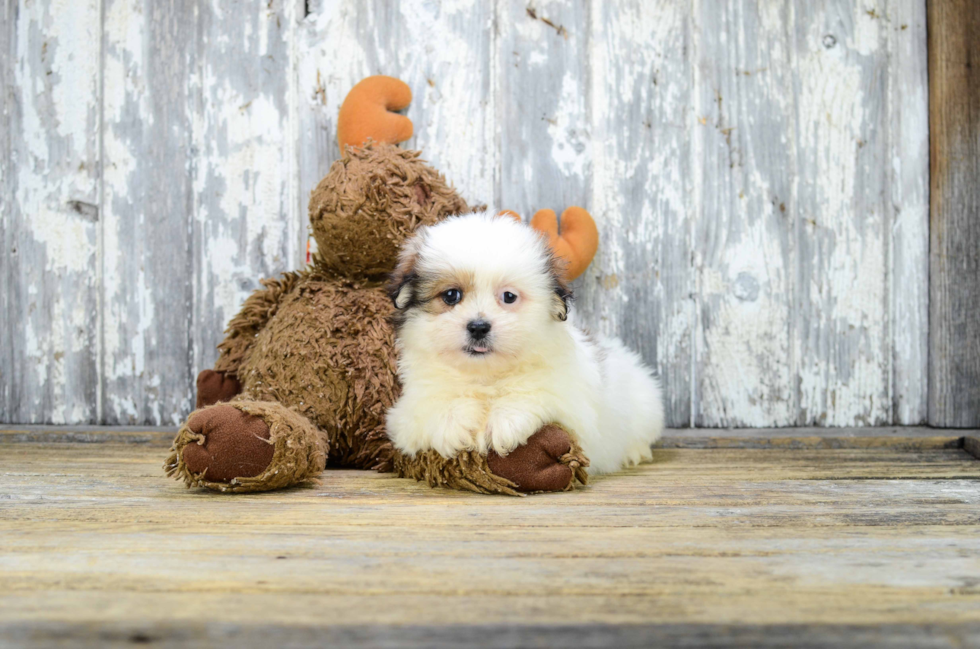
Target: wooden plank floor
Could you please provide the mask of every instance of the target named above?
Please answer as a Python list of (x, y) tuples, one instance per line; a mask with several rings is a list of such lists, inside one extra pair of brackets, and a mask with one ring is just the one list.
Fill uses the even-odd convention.
[(284, 646), (314, 643), (353, 646), (601, 646), (698, 645), (811, 646), (977, 646), (980, 641), (980, 464), (957, 433), (913, 429), (837, 436), (832, 444), (806, 433), (673, 434), (652, 463), (602, 480), (573, 493), (507, 498), (434, 490), (412, 482), (370, 472), (327, 471), (320, 486), (238, 497), (191, 491), (162, 477), (165, 433), (94, 431), (82, 444), (74, 431), (0, 430), (0, 645), (222, 644)]

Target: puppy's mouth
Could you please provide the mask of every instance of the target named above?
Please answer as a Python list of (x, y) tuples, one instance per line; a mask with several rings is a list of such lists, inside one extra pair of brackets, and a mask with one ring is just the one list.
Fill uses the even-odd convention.
[(471, 356), (484, 356), (490, 354), (493, 350), (489, 342), (482, 340), (484, 341), (473, 342), (464, 347), (463, 351)]

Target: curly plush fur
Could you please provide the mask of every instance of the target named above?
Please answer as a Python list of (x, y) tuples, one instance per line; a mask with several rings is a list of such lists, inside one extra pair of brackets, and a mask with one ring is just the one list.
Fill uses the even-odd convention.
[[(388, 144), (371, 144), (348, 151), (314, 190), (310, 203), (311, 226), (321, 251), (310, 268), (262, 282), (264, 288), (252, 294), (229, 324), (214, 371), (237, 380), (241, 391), (229, 405), (264, 419), (277, 439), (282, 411), (306, 423), (291, 427), (294, 446), (312, 430), (323, 439), (322, 450), (332, 465), (393, 470), (393, 449), (385, 433), (384, 415), (400, 393), (396, 372), (393, 329), (389, 321), (393, 308), (382, 284), (397, 261), (397, 246), (418, 227), (470, 209), (443, 177), (420, 159), (418, 152), (403, 150)], [(166, 464), (167, 472), (192, 485), (236, 491), (276, 488), (312, 477), (324, 467), (312, 461), (299, 465), (286, 452), (277, 452), (263, 476), (239, 478), (234, 486), (214, 483), (188, 469), (183, 456), (184, 447), (201, 439), (184, 424)]]
[(405, 150), (391, 145), (368, 145), (362, 148), (348, 149), (348, 154), (331, 169), (312, 194), (310, 202), (310, 223), (314, 236), (320, 247), (321, 267), (342, 277), (382, 280), (393, 270), (401, 242), (422, 225), (431, 225), (448, 215), (469, 211), (469, 207), (446, 182), (443, 176), (422, 161), (418, 151)]
[[(265, 491), (315, 479), (327, 464), (392, 472), (431, 484), (486, 493), (517, 494), (522, 488), (504, 476), (512, 467), (498, 460), (498, 474), (490, 470), (486, 455), (466, 454), (451, 458), (434, 455), (406, 456), (395, 451), (385, 432), (385, 414), (401, 393), (397, 378), (391, 302), (382, 284), (396, 264), (398, 245), (418, 228), (471, 209), (444, 180), (415, 153), (386, 144), (370, 145), (348, 151), (313, 192), (310, 204), (311, 226), (320, 250), (310, 268), (265, 280), (230, 322), (214, 370), (204, 372), (199, 383), (199, 406), (180, 430), (165, 465), (167, 473), (189, 485), (230, 492)], [(585, 474), (575, 469), (589, 461), (566, 454), (541, 461), (571, 466), (562, 483), (563, 473), (514, 472), (534, 490), (544, 474), (553, 476), (547, 487), (562, 489), (572, 482), (572, 470), (581, 482)], [(261, 431), (243, 440), (225, 433), (256, 427)], [(254, 466), (267, 467), (256, 474), (239, 473), (230, 478), (222, 473)], [(236, 456), (230, 469), (227, 454)], [(275, 447), (270, 455), (264, 442)], [(254, 418), (244, 422), (241, 413)]]
[[(165, 465), (167, 473), (191, 486), (234, 492), (271, 490), (315, 479), (326, 464), (393, 471), (438, 486), (505, 494), (569, 488), (574, 478), (584, 482), (588, 460), (576, 451), (564, 430), (545, 430), (514, 457), (461, 455), (450, 458), (434, 455), (406, 456), (395, 450), (385, 434), (385, 412), (401, 393), (395, 370), (394, 334), (390, 318), (393, 308), (382, 285), (394, 268), (400, 244), (418, 228), (471, 209), (449, 184), (414, 151), (403, 150), (391, 143), (346, 147), (310, 199), (310, 226), (320, 250), (309, 268), (264, 281), (229, 324), (214, 370), (204, 370), (198, 378), (198, 408), (182, 426)], [(387, 132), (401, 132), (404, 119), (384, 111), (411, 100), (409, 88), (395, 79), (374, 77), (357, 84), (342, 112), (359, 140), (362, 126), (379, 138)], [(372, 132), (372, 120), (382, 125)]]

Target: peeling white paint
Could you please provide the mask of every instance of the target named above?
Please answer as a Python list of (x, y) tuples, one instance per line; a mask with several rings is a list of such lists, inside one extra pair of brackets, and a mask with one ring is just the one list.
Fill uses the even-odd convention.
[(573, 74), (566, 74), (562, 79), (559, 101), (553, 118), (548, 121), (548, 133), (552, 139), (551, 158), (563, 174), (570, 177), (583, 178), (590, 167), (591, 159), (591, 140), (587, 129), (578, 119), (571, 119), (584, 113), (584, 94)]
[(98, 417), (94, 385), (97, 381), (97, 327), (93, 326), (98, 294), (97, 274), (99, 169), (98, 146), (99, 13), (96, 1), (61, 2), (31, 3), (18, 7), (12, 33), (13, 55), (9, 61), (14, 88), (4, 88), (4, 113), (14, 120), (9, 133), (12, 159), (4, 162), (6, 181), (9, 177), (11, 192), (2, 197), (5, 228), (11, 247), (1, 264), (14, 282), (4, 315), (18, 342), (6, 355), (18, 370), (15, 377), (9, 367), (0, 372), (7, 384), (0, 391), (10, 399), (0, 410), (2, 420), (29, 423), (89, 423)]
[[(826, 47), (819, 13), (813, 20), (798, 64), (800, 91), (798, 119), (801, 168), (800, 208), (808, 226), (803, 231), (804, 250), (811, 256), (801, 260), (808, 283), (809, 300), (798, 317), (812, 333), (807, 339), (797, 338), (800, 363), (800, 408), (812, 422), (822, 425), (873, 425), (890, 421), (892, 404), (889, 392), (888, 311), (885, 295), (888, 274), (883, 204), (878, 200), (887, 180), (885, 159), (874, 160), (875, 169), (859, 166), (859, 162), (878, 150), (875, 113), (868, 112), (887, 98), (879, 95), (871, 101), (868, 92), (876, 92), (877, 63), (885, 54), (876, 23), (862, 9), (853, 7), (854, 35), (837, 33), (837, 45)], [(868, 192), (857, 183), (874, 183), (878, 191)]]
[[(259, 0), (229, 9), (220, 0), (148, 12), (145, 0), (105, 0), (103, 25), (97, 0), (23, 4), (16, 29), (12, 67), (19, 107), (9, 178), (15, 192), (3, 212), (22, 251), (12, 271), (22, 284), (16, 314), (23, 390), (13, 416), (23, 421), (88, 422), (100, 416), (126, 423), (177, 424), (193, 404), (192, 374), (213, 362), (220, 331), (261, 278), (303, 264), (308, 194), (338, 156), (335, 135), (338, 106), (353, 83), (370, 74), (399, 75), (414, 91), (412, 141), (470, 202), (498, 203), (525, 213), (579, 203), (592, 211), (603, 239), (596, 260), (577, 286), (579, 317), (597, 330), (626, 338), (662, 375), (672, 424), (747, 425), (918, 423), (924, 416), (928, 286), (928, 129), (924, 3), (907, 0), (887, 4), (730, 4), (651, 2), (534, 2), (534, 18), (525, 4), (408, 0), (393, 13), (382, 3), (330, 0), (311, 3), (312, 16), (296, 16), (303, 3)], [(163, 195), (174, 199), (169, 215), (153, 202)], [(174, 65), (161, 73), (159, 55)], [(159, 193), (169, 183), (181, 196)]]

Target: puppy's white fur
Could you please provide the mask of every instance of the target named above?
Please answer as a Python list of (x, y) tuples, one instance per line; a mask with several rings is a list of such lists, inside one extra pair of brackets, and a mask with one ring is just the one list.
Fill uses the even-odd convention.
[[(494, 451), (504, 455), (523, 443), (544, 424), (558, 423), (578, 441), (591, 463), (590, 472), (604, 474), (651, 458), (650, 446), (662, 433), (664, 420), (660, 386), (638, 357), (616, 340), (595, 340), (564, 318), (563, 289), (546, 243), (536, 231), (509, 218), (479, 213), (449, 219), (421, 230), (406, 244), (390, 290), (398, 311), (399, 374), (403, 388), (402, 396), (387, 414), (387, 432), (398, 449), (409, 454), (434, 449), (447, 458), (463, 450)], [(466, 324), (476, 320), (488, 321), (492, 328), (484, 341), (475, 344)], [(462, 299), (455, 305), (447, 305), (443, 297), (449, 289), (462, 290)], [(503, 297), (506, 292), (518, 297), (512, 304)]]

